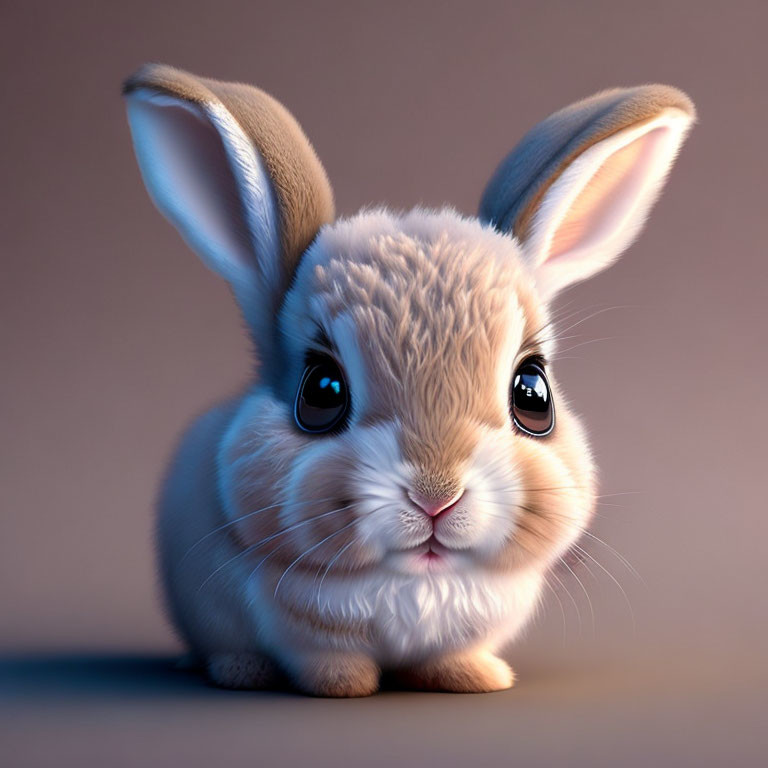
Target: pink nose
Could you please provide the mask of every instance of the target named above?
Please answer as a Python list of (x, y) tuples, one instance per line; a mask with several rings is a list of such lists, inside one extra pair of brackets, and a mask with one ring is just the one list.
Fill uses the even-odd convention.
[(423, 495), (416, 492), (408, 491), (409, 498), (425, 512), (428, 516), (433, 517), (445, 512), (454, 507), (463, 496), (464, 490), (464, 488), (451, 497), (432, 497)]

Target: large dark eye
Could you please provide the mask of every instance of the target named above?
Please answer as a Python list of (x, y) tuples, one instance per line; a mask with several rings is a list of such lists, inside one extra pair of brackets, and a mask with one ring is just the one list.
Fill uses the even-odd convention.
[(315, 433), (326, 432), (341, 425), (346, 415), (349, 404), (349, 392), (341, 370), (331, 357), (320, 355), (313, 355), (308, 361), (297, 392), (294, 411), (297, 424), (302, 430)]
[(510, 395), (510, 406), (514, 422), (519, 429), (528, 434), (535, 436), (543, 436), (549, 434), (554, 427), (555, 419), (551, 391), (541, 364), (533, 358), (523, 362), (516, 371), (512, 383)]

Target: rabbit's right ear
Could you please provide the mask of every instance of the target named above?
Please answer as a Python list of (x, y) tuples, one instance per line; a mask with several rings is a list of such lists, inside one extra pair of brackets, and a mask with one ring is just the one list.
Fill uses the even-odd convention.
[(283, 106), (264, 92), (247, 85), (199, 78), (165, 65), (147, 65), (128, 79), (123, 87), (136, 155), (146, 186), (157, 207), (171, 221), (206, 264), (230, 282), (263, 356), (268, 355), (275, 336), (271, 324), (300, 258), (323, 224), (333, 221), (334, 209), (332, 192), (324, 170), (298, 123)]

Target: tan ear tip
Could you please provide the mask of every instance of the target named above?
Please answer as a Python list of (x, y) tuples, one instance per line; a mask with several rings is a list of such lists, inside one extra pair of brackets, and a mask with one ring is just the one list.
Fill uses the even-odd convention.
[(174, 76), (178, 76), (180, 71), (166, 64), (150, 62), (142, 65), (122, 82), (122, 96), (127, 96), (141, 88), (155, 88), (159, 90), (166, 84), (174, 80)]
[(630, 98), (640, 106), (644, 106), (650, 110), (655, 110), (659, 111), (666, 108), (675, 108), (686, 114), (690, 118), (691, 122), (695, 122), (697, 115), (695, 104), (688, 94), (680, 88), (665, 84), (648, 84), (629, 90), (633, 94)]

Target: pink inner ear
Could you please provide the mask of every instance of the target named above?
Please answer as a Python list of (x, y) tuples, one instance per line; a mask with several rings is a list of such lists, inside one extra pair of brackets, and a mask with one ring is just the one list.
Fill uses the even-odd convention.
[(188, 243), (204, 257), (211, 267), (229, 279), (234, 278), (233, 267), (236, 272), (251, 265), (252, 249), (239, 193), (221, 138), (215, 128), (193, 107), (136, 98), (130, 105), (131, 119), (137, 151), (148, 188), (161, 211), (178, 227)]
[(636, 215), (642, 217), (645, 213), (643, 204), (646, 192), (652, 195), (659, 176), (653, 166), (665, 158), (659, 157), (668, 138), (669, 128), (659, 127), (638, 138), (610, 155), (580, 192), (555, 231), (551, 241), (547, 260), (566, 258), (581, 258), (585, 249), (598, 249), (615, 237), (620, 237), (624, 226), (634, 223), (629, 220)]

